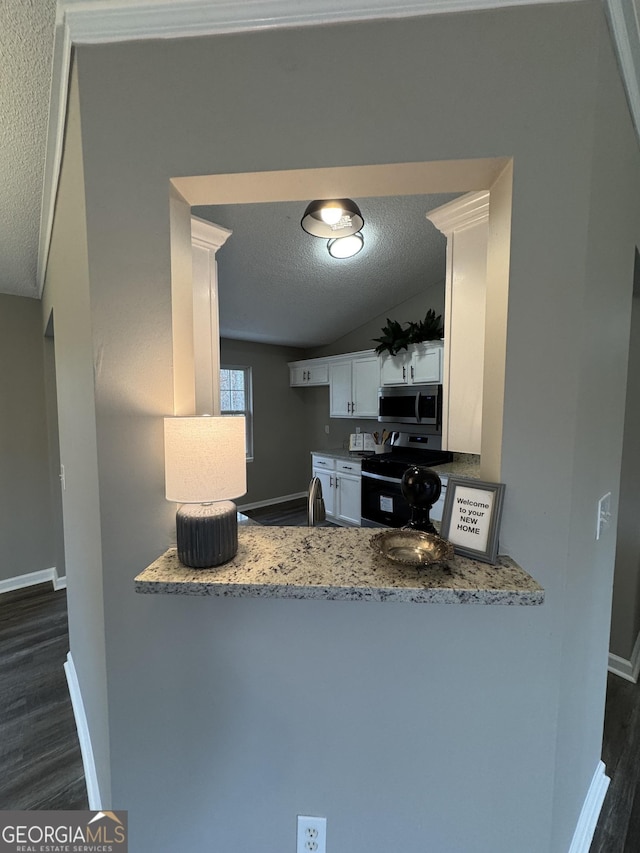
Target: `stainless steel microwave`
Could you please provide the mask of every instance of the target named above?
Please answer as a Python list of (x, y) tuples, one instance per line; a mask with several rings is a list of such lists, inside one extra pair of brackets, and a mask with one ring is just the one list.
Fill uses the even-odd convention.
[(378, 421), (393, 423), (405, 423), (418, 424), (428, 427), (430, 432), (440, 434), (442, 424), (442, 386), (437, 384), (424, 385), (396, 386), (379, 388), (378, 397)]

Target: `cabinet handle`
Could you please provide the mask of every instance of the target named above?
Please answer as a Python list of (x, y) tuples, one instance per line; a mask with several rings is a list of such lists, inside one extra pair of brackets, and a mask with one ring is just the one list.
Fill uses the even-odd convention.
[(345, 470), (352, 470), (352, 466), (348, 466), (346, 465), (344, 466)]
[(309, 380), (309, 371), (304, 371), (304, 380), (307, 381)]
[(414, 369), (413, 364), (410, 369), (411, 373), (411, 379), (413, 382), (414, 378)]
[(330, 482), (329, 484), (330, 488), (333, 487), (333, 478), (331, 474), (330, 477)]
[(406, 368), (404, 365), (402, 368), (403, 380), (407, 379), (406, 378)]
[(351, 409), (351, 404), (349, 401), (347, 404), (347, 413), (350, 413)]
[(353, 401), (351, 404), (351, 409), (352, 413), (355, 413), (355, 404)]

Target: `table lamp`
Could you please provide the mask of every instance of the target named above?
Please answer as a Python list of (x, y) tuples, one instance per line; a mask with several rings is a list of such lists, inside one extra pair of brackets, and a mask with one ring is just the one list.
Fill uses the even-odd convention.
[(245, 416), (191, 416), (187, 417), (166, 417), (164, 421), (166, 499), (181, 504), (176, 513), (177, 556), (184, 565), (194, 568), (207, 568), (217, 566), (232, 559), (237, 551), (237, 509), (232, 500), (246, 493)]

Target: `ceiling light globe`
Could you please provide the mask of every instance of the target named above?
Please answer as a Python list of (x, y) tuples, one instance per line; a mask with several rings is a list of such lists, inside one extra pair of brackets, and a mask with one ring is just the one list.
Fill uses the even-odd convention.
[(321, 208), (320, 213), (321, 218), (327, 225), (335, 225), (339, 222), (343, 215), (343, 211), (342, 207), (335, 205), (332, 205)]
[(344, 259), (352, 257), (359, 253), (363, 247), (364, 243), (363, 235), (360, 233), (345, 237), (329, 240), (328, 245), (329, 254), (333, 257), (339, 259)]
[(301, 227), (310, 235), (327, 240), (334, 238), (352, 235), (361, 230), (364, 224), (362, 214), (355, 202), (350, 199), (317, 199), (309, 203), (301, 220)]

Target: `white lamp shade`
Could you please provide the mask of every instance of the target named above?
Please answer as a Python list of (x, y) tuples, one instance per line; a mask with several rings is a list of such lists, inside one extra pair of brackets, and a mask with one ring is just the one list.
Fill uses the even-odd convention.
[(182, 503), (203, 503), (234, 499), (246, 493), (245, 417), (241, 416), (224, 416), (220, 417), (195, 416), (191, 417), (168, 417), (164, 419), (165, 453), (165, 483), (167, 500)]

